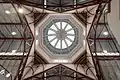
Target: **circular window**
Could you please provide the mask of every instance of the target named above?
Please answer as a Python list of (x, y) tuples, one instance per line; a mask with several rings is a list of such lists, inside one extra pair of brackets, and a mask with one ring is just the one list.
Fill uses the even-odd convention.
[(47, 48), (48, 50), (49, 48), (49, 51), (55, 54), (67, 54), (73, 50), (76, 46), (78, 43), (78, 29), (67, 19), (55, 19), (53, 20), (44, 28), (43, 33), (43, 40), (44, 44)]
[(75, 38), (75, 32), (71, 25), (69, 23), (62, 21), (60, 22), (56, 22), (53, 24), (51, 26), (48, 31), (47, 36), (49, 43), (54, 47), (58, 49), (64, 49), (69, 47), (69, 45), (70, 47), (73, 42)]

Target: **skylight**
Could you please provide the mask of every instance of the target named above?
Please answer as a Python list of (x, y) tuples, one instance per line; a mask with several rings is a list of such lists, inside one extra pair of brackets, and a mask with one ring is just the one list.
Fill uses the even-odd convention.
[[(79, 27), (73, 23), (67, 18), (62, 18), (64, 19), (59, 18), (61, 19), (54, 19), (49, 21), (51, 22), (46, 22), (46, 25), (41, 28), (42, 30), (43, 28), (43, 31), (41, 35), (43, 38), (39, 44), (43, 43), (43, 47), (45, 48), (44, 50), (52, 57), (51, 53), (52, 54), (54, 54), (52, 55), (59, 57), (57, 56), (62, 57), (67, 57), (69, 54), (71, 57), (71, 54), (75, 53), (74, 52), (72, 53), (72, 51), (79, 50), (77, 49), (83, 46), (83, 44), (79, 42), (84, 42), (80, 39), (82, 39), (82, 32), (83, 33), (81, 29), (83, 28), (79, 28), (80, 26)], [(81, 38), (79, 38), (80, 36)], [(41, 44), (40, 46), (42, 46)]]
[(73, 42), (75, 38), (75, 32), (72, 26), (66, 22), (62, 21), (58, 21), (60, 22), (57, 22), (53, 24), (52, 25), (49, 29), (47, 35), (48, 40), (51, 45), (56, 48), (60, 49), (64, 49), (70, 46), (71, 46), (71, 45)]

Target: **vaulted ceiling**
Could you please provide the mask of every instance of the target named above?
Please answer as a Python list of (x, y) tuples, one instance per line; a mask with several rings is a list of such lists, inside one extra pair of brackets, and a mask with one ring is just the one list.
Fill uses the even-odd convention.
[[(69, 79), (72, 80), (76, 78), (73, 73), (81, 78), (85, 77), (85, 79), (89, 80), (93, 80), (95, 77), (95, 73), (93, 64), (91, 60), (91, 55), (88, 53), (87, 46), (86, 42), (85, 42), (87, 34), (89, 30), (87, 30), (88, 24), (92, 25), (87, 20), (91, 19), (92, 22), (94, 15), (95, 17), (95, 12), (98, 6), (98, 4), (108, 2), (105, 0), (63, 0), (11, 0), (0, 0), (0, 28), (1, 26), (0, 33), (0, 52), (1, 54), (0, 59), (0, 63), (4, 68), (8, 70), (8, 73), (12, 74), (13, 79), (16, 78), (25, 78), (38, 74), (40, 78), (42, 73), (45, 69), (45, 73), (55, 72), (56, 71), (61, 72), (61, 68), (64, 69), (63, 72), (65, 75), (64, 79), (68, 79), (66, 76), (70, 77)], [(75, 34), (71, 35), (73, 36), (77, 36), (75, 35), (80, 34), (77, 37), (78, 42), (74, 43), (77, 44), (72, 48), (68, 46), (70, 50), (65, 52), (66, 53), (70, 55), (62, 55), (61, 57), (62, 51), (59, 50), (61, 50), (66, 51), (61, 48), (57, 50), (56, 47), (53, 49), (51, 48), (51, 44), (46, 46), (44, 43), (45, 35), (43, 35), (46, 29), (47, 29), (46, 34), (49, 32), (51, 26), (48, 25), (52, 24), (53, 25), (57, 23), (58, 19), (60, 21), (60, 25), (63, 25), (61, 21), (72, 24), (71, 31), (72, 29)], [(71, 65), (67, 67), (60, 65), (54, 66), (59, 63), (76, 64), (78, 65), (76, 66), (81, 68), (77, 71), (81, 71), (82, 75), (75, 71), (75, 67), (73, 67), (74, 69), (67, 68), (71, 66)], [(57, 35), (57, 38), (61, 38), (59, 39), (62, 40), (64, 35), (66, 35), (66, 34), (61, 33)], [(93, 36), (94, 32), (90, 32), (93, 34), (88, 36), (91, 41), (90, 45), (91, 44), (93, 43)], [(55, 33), (62, 32), (66, 33), (67, 32), (63, 29), (59, 29), (61, 30), (55, 32)], [(49, 79), (50, 80), (54, 80), (58, 79), (59, 75), (56, 75), (55, 78)], [(103, 37), (105, 38), (107, 37), (103, 35), (98, 33), (97, 36)], [(54, 70), (50, 69), (47, 69), (52, 67), (57, 70)], [(71, 43), (65, 43), (66, 46), (70, 44)], [(67, 72), (71, 71), (71, 75)], [(58, 45), (58, 42), (53, 42)], [(104, 32), (107, 30), (105, 29), (102, 31)], [(69, 39), (67, 40), (71, 41), (73, 40)], [(55, 68), (59, 68), (59, 71)], [(39, 45), (36, 44), (38, 41)], [(49, 66), (48, 64), (53, 64)], [(23, 11), (20, 9), (23, 8)], [(52, 75), (47, 75), (50, 76), (54, 76)], [(34, 39), (34, 43), (33, 45), (33, 41)], [(55, 53), (57, 53), (57, 57), (56, 55)], [(92, 67), (93, 69), (91, 69), (91, 65)], [(101, 27), (100, 30), (98, 31), (101, 31)], [(46, 27), (49, 26), (49, 28)], [(46, 65), (45, 67), (43, 66)], [(65, 74), (64, 72), (65, 69)]]

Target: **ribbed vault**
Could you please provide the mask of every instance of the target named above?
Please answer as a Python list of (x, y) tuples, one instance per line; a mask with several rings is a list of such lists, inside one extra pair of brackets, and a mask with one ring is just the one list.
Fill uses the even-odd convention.
[[(87, 38), (89, 45), (95, 44), (93, 43), (94, 37), (94, 28), (89, 26), (94, 24), (94, 25), (98, 22), (101, 15), (102, 14), (98, 14), (104, 9), (105, 2), (106, 4), (110, 1), (108, 0), (78, 0), (32, 0), (34, 1), (28, 0), (14, 0), (12, 1), (8, 0), (2, 1), (4, 0), (0, 0), (1, 1), (0, 6), (0, 11), (1, 9), (0, 16), (0, 54), (1, 52), (0, 59), (0, 64), (1, 69), (0, 70), (6, 74), (10, 72), (10, 76), (12, 76), (14, 80), (19, 80), (23, 79), (28, 80), (32, 80), (30, 79), (37, 80), (41, 79), (44, 80), (67, 80), (65, 79), (72, 80), (78, 79), (85, 80), (92, 80), (97, 79), (96, 76), (97, 74), (97, 78), (100, 73), (96, 74), (95, 69), (97, 68), (93, 66), (98, 63), (93, 64), (93, 55), (91, 56), (86, 44), (85, 39), (90, 27), (90, 33), (92, 34), (89, 34)], [(67, 57), (68, 61), (69, 59), (69, 64), (57, 64), (63, 62), (62, 58), (63, 60), (67, 58), (63, 56), (57, 57), (54, 54), (54, 51), (50, 51), (51, 50), (50, 48), (48, 54), (50, 52), (54, 55), (51, 57), (51, 56), (44, 55), (46, 52), (45, 48), (47, 48), (43, 43), (45, 38), (43, 38), (44, 30), (44, 28), (48, 25), (44, 26), (40, 25), (40, 29), (37, 28), (39, 24), (43, 24), (47, 23), (48, 18), (48, 22), (53, 20), (61, 20), (58, 18), (61, 18), (60, 15), (63, 15), (62, 12), (65, 12), (73, 10), (74, 14), (70, 14), (71, 20), (70, 18), (72, 24), (76, 25), (77, 24), (81, 24), (85, 27), (81, 27), (87, 31), (79, 34), (85, 35), (82, 41), (84, 47), (81, 49), (77, 45), (73, 46), (80, 49), (74, 50), (70, 48), (70, 49), (74, 51), (70, 53), (70, 57)], [(56, 37), (61, 40), (65, 40), (66, 36), (63, 35), (67, 35), (65, 30), (61, 29), (60, 30), (55, 32), (57, 33)], [(24, 14), (20, 14), (17, 10), (19, 10), (19, 8), (24, 8), (25, 12)], [(49, 17), (54, 14), (49, 13), (48, 11), (58, 12), (56, 13), (57, 17), (53, 16), (54, 18)], [(40, 45), (39, 46), (40, 48), (36, 45), (37, 39), (42, 40)], [(41, 36), (37, 38), (36, 34), (34, 35), (32, 34), (39, 30), (38, 34), (43, 36), (42, 38)], [(77, 30), (73, 29), (72, 28), (74, 34), (72, 35), (77, 34)], [(36, 40), (34, 46), (32, 46), (34, 38), (35, 37)], [(92, 52), (96, 52), (94, 47)], [(58, 62), (52, 63), (54, 62), (56, 58)], [(33, 27), (31, 32), (31, 29), (30, 24)], [(30, 19), (26, 19), (26, 15), (28, 18), (32, 18)], [(79, 29), (81, 25), (79, 25), (77, 29)], [(50, 35), (46, 33), (49, 32), (49, 29), (45, 34)], [(59, 47), (61, 50), (63, 46)], [(40, 50), (41, 49), (43, 49), (44, 47), (44, 51)], [(65, 16), (69, 14), (65, 13)], [(62, 18), (63, 22), (66, 22)], [(88, 22), (89, 19), (92, 22)], [(11, 80), (9, 76), (8, 80)], [(25, 13), (28, 11), (30, 13)], [(69, 44), (67, 42), (66, 46)], [(63, 23), (59, 21), (61, 24)], [(80, 41), (80, 37), (78, 40)], [(57, 13), (59, 12), (60, 14)], [(59, 19), (54, 19), (57, 18)], [(76, 21), (75, 23), (73, 22)], [(56, 23), (58, 22), (53, 22)], [(31, 50), (32, 52), (29, 51)], [(55, 51), (58, 52), (60, 51)]]
[(65, 79), (69, 80), (73, 80), (77, 79), (84, 80), (95, 80), (81, 73), (71, 69), (70, 68), (65, 66), (61, 64), (59, 64), (55, 66), (42, 72), (30, 77), (24, 80), (32, 80), (30, 79), (35, 80), (45, 80), (43, 79), (50, 80), (67, 80)]

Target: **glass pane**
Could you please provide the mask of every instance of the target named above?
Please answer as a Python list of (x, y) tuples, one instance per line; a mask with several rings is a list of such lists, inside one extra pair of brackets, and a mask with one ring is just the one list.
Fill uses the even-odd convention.
[(73, 41), (74, 41), (75, 37), (76, 36), (66, 36), (69, 38)]
[(50, 31), (49, 29), (48, 34), (55, 34), (55, 32), (51, 30)]
[(50, 28), (56, 31), (57, 31), (57, 27), (56, 29), (55, 25), (52, 25)]
[(67, 24), (66, 22), (62, 22), (62, 29), (64, 29)]
[(70, 40), (66, 39), (65, 39), (69, 47), (71, 45), (72, 43)]
[(66, 33), (68, 34), (75, 34), (74, 30), (71, 30)]
[(55, 45), (58, 39), (56, 39), (52, 41), (51, 44), (52, 46), (56, 46)]
[(72, 28), (71, 25), (68, 24), (65, 30), (68, 30)]
[[(71, 25), (66, 22), (55, 22), (57, 23), (53, 23), (53, 24), (48, 31), (48, 36), (47, 34), (48, 39), (50, 42), (50, 44), (56, 48), (60, 49), (64, 49), (70, 46), (74, 40), (75, 38), (75, 32)], [(57, 37), (60, 36), (58, 35), (63, 36), (61, 35), (60, 34), (61, 34), (61, 30), (65, 29), (63, 30), (66, 30), (64, 31), (68, 33), (66, 34), (67, 36), (61, 40), (59, 40), (61, 39)], [(58, 34), (56, 34), (58, 31), (60, 33)]]
[(57, 22), (55, 23), (58, 28), (60, 29), (60, 22)]
[(62, 49), (67, 48), (67, 45), (66, 45), (64, 40), (62, 40)]
[(60, 40), (59, 40), (56, 46), (56, 48), (60, 49), (61, 44), (60, 46)]
[(50, 41), (56, 37), (54, 36), (48, 36), (48, 40)]

